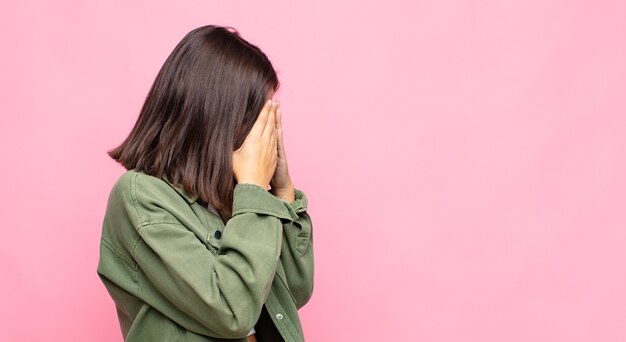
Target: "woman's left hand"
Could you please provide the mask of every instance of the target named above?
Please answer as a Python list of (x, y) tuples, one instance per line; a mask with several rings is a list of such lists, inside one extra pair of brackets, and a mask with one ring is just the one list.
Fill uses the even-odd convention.
[(274, 175), (270, 181), (271, 190), (274, 195), (283, 199), (289, 203), (293, 202), (295, 199), (294, 187), (288, 172), (288, 167), (285, 149), (283, 140), (282, 119), (282, 112), (280, 108), (280, 104), (277, 100), (279, 107), (276, 112), (276, 124), (278, 144), (277, 145), (278, 154), (277, 163)]

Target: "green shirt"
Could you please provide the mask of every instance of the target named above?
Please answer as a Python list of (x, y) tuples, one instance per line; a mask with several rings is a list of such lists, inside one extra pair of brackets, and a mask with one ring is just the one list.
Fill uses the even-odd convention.
[(191, 196), (167, 180), (157, 178), (136, 170), (128, 170), (118, 179), (110, 193), (103, 224), (97, 273), (114, 301), (119, 322), (125, 341), (247, 341), (247, 334), (254, 326), (258, 340), (274, 340), (267, 335), (270, 330), (278, 331), (285, 341), (305, 341), (297, 310), (309, 302), (313, 289), (313, 240), (311, 219), (307, 213), (307, 198), (301, 190), (295, 189), (296, 200), (289, 204), (256, 184), (242, 183), (236, 185), (233, 195), (233, 214), (226, 224), (215, 214), (199, 203), (196, 196)]

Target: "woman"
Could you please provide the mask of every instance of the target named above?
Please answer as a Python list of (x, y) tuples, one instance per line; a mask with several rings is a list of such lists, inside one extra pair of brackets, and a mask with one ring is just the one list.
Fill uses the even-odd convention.
[(278, 101), (271, 101), (279, 85), (275, 70), (264, 53), (241, 37), (234, 28), (209, 25), (194, 29), (184, 37), (164, 63), (149, 92), (136, 123), (126, 140), (108, 154), (127, 169), (112, 187), (103, 221), (98, 274), (115, 304), (124, 341), (304, 341), (298, 310), (309, 301), (313, 290), (313, 248), (312, 223), (307, 211), (308, 200), (304, 193), (295, 187), (289, 175), (282, 135), (281, 115)]

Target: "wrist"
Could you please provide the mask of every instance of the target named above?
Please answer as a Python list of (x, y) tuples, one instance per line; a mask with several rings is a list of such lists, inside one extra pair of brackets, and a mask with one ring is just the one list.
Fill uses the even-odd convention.
[(273, 195), (284, 200), (285, 201), (290, 204), (294, 202), (295, 200), (295, 188), (292, 183), (291, 185), (279, 188), (272, 188), (270, 191)]
[(237, 181), (237, 184), (249, 184), (256, 185), (266, 190), (268, 189), (268, 185), (267, 184), (263, 185), (263, 183), (258, 181), (250, 180), (243, 180), (241, 181)]

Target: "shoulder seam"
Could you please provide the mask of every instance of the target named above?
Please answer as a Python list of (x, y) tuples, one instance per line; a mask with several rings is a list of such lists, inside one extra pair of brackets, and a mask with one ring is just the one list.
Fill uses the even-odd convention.
[(143, 225), (146, 219), (145, 218), (142, 214), (139, 208), (139, 207), (136, 194), (136, 181), (137, 173), (132, 173), (129, 181), (131, 200), (132, 204), (136, 211), (141, 221), (141, 225)]
[(135, 209), (139, 218), (139, 222), (133, 226), (137, 232), (143, 228), (150, 225), (157, 224), (171, 224), (185, 226), (183, 223), (175, 219), (152, 218), (143, 211), (139, 202), (137, 194), (138, 181), (137, 177), (139, 177), (141, 173), (133, 172), (130, 177), (130, 193), (131, 201), (132, 205)]
[(183, 223), (179, 222), (171, 221), (147, 221), (136, 227), (137, 232), (144, 228), (154, 225), (161, 224), (175, 225), (179, 226), (186, 227)]

